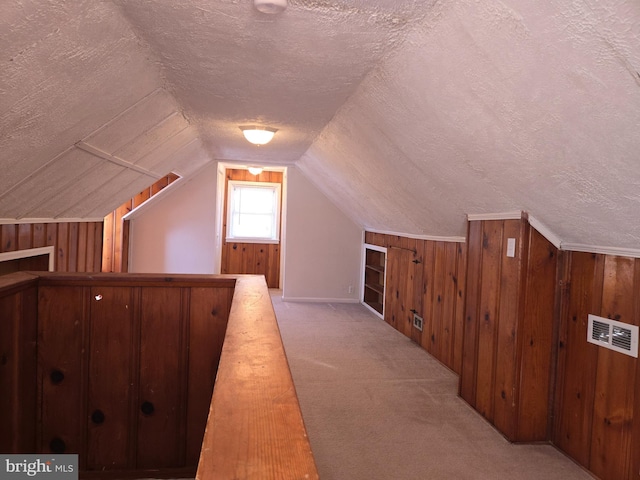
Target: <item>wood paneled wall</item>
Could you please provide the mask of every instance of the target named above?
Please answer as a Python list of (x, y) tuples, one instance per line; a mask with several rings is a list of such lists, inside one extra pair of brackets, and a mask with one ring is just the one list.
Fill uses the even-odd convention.
[(37, 223), (9, 224), (0, 226), (0, 253), (50, 246), (55, 247), (55, 271), (64, 272), (99, 272), (101, 268), (103, 222), (61, 222), (59, 223)]
[[(463, 317), (466, 249), (464, 243), (423, 240), (405, 237), (366, 232), (365, 243), (387, 247), (387, 259), (385, 297), (385, 321), (420, 345), (436, 358), (456, 373), (460, 373)], [(422, 332), (413, 326), (413, 316), (414, 312), (423, 318), (424, 322)]]
[(258, 182), (283, 183), (283, 172), (264, 171), (258, 175), (254, 175), (243, 169), (227, 169), (226, 174), (224, 204), (223, 233), (221, 268), (221, 274), (253, 274), (264, 275), (269, 288), (278, 288), (280, 273), (280, 243), (272, 244), (230, 242), (226, 242), (227, 217), (228, 181), (233, 180)]
[(128, 271), (129, 251), (129, 222), (122, 220), (124, 216), (158, 193), (173, 182), (180, 178), (177, 174), (170, 173), (122, 204), (115, 210), (109, 214), (104, 219), (104, 229), (102, 259), (102, 272), (115, 272), (119, 273)]
[(36, 275), (19, 272), (0, 277), (0, 451), (7, 453), (77, 453), (82, 472), (125, 471), (124, 477), (157, 475), (159, 470), (171, 469), (174, 476), (193, 476), (199, 457), (213, 389), (236, 283), (235, 279), (210, 276), (118, 276), (47, 273)]
[(0, 453), (36, 452), (36, 418), (35, 413), (37, 406), (37, 350), (36, 346), (37, 332), (37, 279), (22, 272), (0, 277)]
[(600, 478), (606, 480), (637, 479), (640, 475), (640, 369), (635, 358), (587, 343), (588, 313), (640, 326), (640, 259), (569, 251), (563, 266), (557, 385), (555, 401), (556, 407), (553, 441), (561, 449)]
[[(460, 395), (511, 441), (544, 441), (549, 439), (550, 394), (553, 372), (553, 343), (556, 285), (557, 249), (532, 228), (526, 219), (474, 221), (469, 222), (467, 285), (462, 368), (460, 380)], [(507, 245), (510, 238), (515, 240), (515, 251), (513, 257), (507, 255)]]

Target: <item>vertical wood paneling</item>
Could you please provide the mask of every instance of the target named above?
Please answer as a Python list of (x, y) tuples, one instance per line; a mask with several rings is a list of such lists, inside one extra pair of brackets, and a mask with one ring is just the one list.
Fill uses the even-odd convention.
[[(0, 253), (50, 246), (54, 246), (55, 271), (72, 272), (99, 272), (101, 268), (102, 230), (102, 222), (68, 222), (66, 223), (29, 223), (13, 225), (3, 225), (0, 231), (2, 238)], [(99, 255), (94, 254), (96, 247), (99, 251)], [(99, 238), (95, 237), (96, 232), (99, 232)]]
[[(553, 323), (556, 301), (556, 248), (537, 234), (531, 241), (531, 228), (524, 215), (520, 219), (473, 221), (469, 224), (464, 334), (460, 394), (466, 400), (511, 441), (544, 441), (549, 439), (548, 418), (550, 399)], [(515, 257), (507, 256), (509, 238), (515, 240)]]
[(63, 272), (69, 272), (69, 266), (68, 262), (69, 254), (69, 225), (66, 223), (58, 224), (57, 235), (57, 250), (56, 271)]
[(423, 327), (423, 332), (421, 338), (421, 346), (431, 354), (433, 347), (433, 342), (431, 338), (431, 334), (433, 327), (434, 290), (435, 281), (435, 248), (436, 242), (430, 241), (425, 241), (424, 246), (423, 282), (422, 293), (422, 314), (424, 322)]
[[(83, 435), (86, 416), (85, 393), (87, 386), (85, 380), (85, 324), (84, 289), (80, 287), (41, 287), (39, 289), (38, 308), (39, 312), (38, 344), (39, 356), (39, 382), (41, 394), (41, 411), (39, 422), (41, 426), (40, 439), (40, 451), (58, 453), (77, 453), (82, 467), (86, 461)], [(64, 446), (64, 451), (56, 451), (60, 446)]]
[[(596, 386), (593, 411), (593, 422), (590, 470), (604, 480), (625, 478), (628, 470), (628, 462), (630, 457), (631, 423), (633, 416), (633, 402), (636, 359), (607, 349), (599, 348), (598, 353), (598, 360), (596, 372)], [(605, 260), (601, 312), (600, 316), (617, 320), (625, 323), (638, 324), (638, 319), (634, 319), (633, 289), (634, 271), (634, 259), (630, 258), (607, 256)]]
[(76, 266), (76, 272), (87, 272), (87, 241), (88, 223), (80, 223), (78, 226), (77, 252), (76, 259), (77, 257)]
[(401, 260), (401, 250), (397, 248), (389, 247), (387, 251), (386, 283), (385, 292), (385, 307), (384, 320), (393, 327), (397, 329), (400, 315), (400, 304)]
[(78, 239), (79, 232), (78, 223), (68, 223), (69, 231), (68, 242), (67, 265), (67, 271), (72, 272), (77, 272), (78, 262), (78, 254), (79, 250), (78, 246), (79, 238)]
[(17, 250), (21, 250), (33, 248), (33, 229), (31, 225), (27, 224), (17, 224), (18, 230), (18, 245)]
[[(385, 321), (420, 345), (443, 364), (459, 373), (462, 356), (463, 324), (466, 254), (466, 246), (460, 243), (424, 240), (400, 236), (365, 232), (365, 242), (387, 248), (386, 286), (385, 295)], [(413, 315), (415, 310), (423, 319), (423, 331), (413, 328)]]
[(141, 406), (145, 402), (153, 406), (154, 411), (150, 414), (138, 409), (137, 439), (137, 456), (136, 467), (141, 468), (155, 468), (178, 467), (185, 461), (181, 458), (182, 448), (180, 425), (183, 423), (180, 391), (184, 390), (181, 355), (183, 350), (182, 305), (182, 289), (167, 287), (165, 288), (141, 288), (141, 296), (139, 385), (138, 402)]
[(442, 323), (443, 327), (441, 335), (440, 350), (440, 361), (453, 370), (454, 366), (455, 326), (456, 289), (457, 267), (457, 244), (451, 242), (443, 243), (445, 251), (445, 256), (443, 280), (442, 313)]
[(550, 390), (553, 377), (552, 368), (554, 341), (554, 322), (556, 318), (556, 289), (558, 262), (557, 248), (531, 227), (529, 232), (528, 265), (525, 282), (524, 319), (520, 332), (521, 354), (519, 374), (517, 380), (523, 393), (518, 397), (518, 408), (527, 414), (519, 417), (517, 436), (520, 441), (534, 441), (544, 438), (550, 438), (549, 422)]
[(603, 256), (589, 253), (572, 252), (569, 261), (569, 277), (568, 281), (569, 295), (566, 315), (561, 320), (559, 339), (559, 358), (557, 395), (559, 395), (556, 430), (553, 441), (557, 446), (583, 466), (588, 467), (590, 462), (591, 444), (591, 435), (598, 347), (586, 342), (588, 313), (600, 311), (604, 261)]
[(102, 250), (102, 271), (109, 272), (113, 270), (114, 266), (114, 254), (115, 236), (114, 225), (116, 220), (115, 216), (115, 212), (113, 212), (104, 217), (103, 247)]
[(190, 314), (189, 337), (189, 359), (186, 437), (186, 465), (197, 465), (209, 408), (211, 396), (221, 353), (232, 300), (233, 289), (215, 288), (190, 288), (189, 309)]
[(9, 252), (17, 250), (17, 225), (0, 225), (0, 245), (2, 249), (2, 252)]
[(456, 298), (455, 311), (455, 323), (453, 347), (453, 362), (452, 369), (459, 375), (461, 375), (462, 367), (462, 359), (465, 315), (465, 309), (464, 305), (465, 299), (466, 267), (466, 261), (467, 257), (466, 253), (467, 247), (466, 243), (458, 243), (456, 246), (456, 264), (455, 291)]
[(413, 311), (416, 311), (414, 302), (415, 273), (417, 265), (413, 263), (414, 255), (413, 250), (410, 249), (410, 243), (406, 242), (400, 250), (400, 277), (403, 283), (400, 290), (400, 313), (397, 329), (406, 336), (411, 338), (413, 327)]
[(432, 266), (433, 290), (431, 317), (429, 336), (430, 347), (428, 351), (437, 358), (441, 358), (441, 350), (443, 339), (441, 337), (444, 326), (443, 313), (443, 307), (446, 263), (446, 253), (443, 242), (434, 242), (434, 262)]
[(480, 290), (479, 303), (480, 319), (478, 327), (477, 369), (476, 378), (476, 396), (475, 407), (487, 420), (493, 421), (493, 394), (495, 383), (495, 362), (498, 308), (500, 289), (500, 273), (503, 226), (503, 221), (485, 221), (483, 227)]
[[(631, 457), (629, 463), (628, 479), (634, 479), (636, 474), (640, 475), (640, 370), (637, 359), (635, 363), (636, 371), (636, 377), (634, 383), (634, 419), (632, 424), (631, 443)], [(634, 317), (636, 321), (640, 321), (640, 259), (636, 259), (634, 269), (633, 297), (634, 299)]]
[(37, 399), (36, 395), (37, 359), (36, 353), (37, 317), (37, 295), (35, 287), (26, 287), (20, 291), (0, 297), (0, 448), (0, 452), (9, 453), (35, 452), (37, 448), (36, 437), (36, 415)]
[[(493, 390), (494, 415), (493, 420), (494, 425), (509, 438), (515, 438), (516, 426), (515, 408), (516, 404), (516, 367), (517, 363), (516, 354), (516, 338), (519, 321), (518, 320), (520, 299), (519, 294), (521, 282), (519, 277), (523, 251), (526, 251), (521, 230), (523, 222), (516, 220), (505, 220), (503, 224), (501, 252), (500, 258), (494, 258), (500, 266), (500, 276), (498, 304), (496, 324), (495, 363), (495, 383)], [(516, 240), (516, 255), (510, 258), (505, 255), (509, 237)]]
[[(102, 423), (96, 423), (89, 420), (87, 443), (87, 468), (91, 470), (96, 469), (123, 469), (131, 466), (131, 454), (136, 451), (132, 447), (130, 435), (132, 431), (132, 408), (136, 409), (141, 406), (132, 404), (132, 385), (136, 384), (133, 372), (134, 365), (133, 350), (136, 328), (133, 324), (135, 308), (132, 289), (125, 287), (91, 287), (91, 314), (89, 364), (88, 409), (90, 419), (94, 411), (102, 411), (106, 420)], [(114, 323), (113, 318), (119, 319)]]
[(480, 319), (479, 303), (481, 264), (483, 250), (482, 245), (483, 234), (481, 222), (469, 222), (468, 227), (467, 243), (466, 298), (464, 324), (461, 377), (460, 376), (459, 390), (460, 396), (475, 408), (476, 404), (476, 384), (478, 340), (478, 326)]
[(32, 230), (33, 248), (38, 248), (46, 246), (46, 231), (45, 224), (40, 223), (38, 224), (29, 224)]
[[(412, 263), (413, 269), (414, 285), (412, 289), (413, 297), (411, 304), (413, 309), (424, 319), (423, 297), (424, 273), (424, 250), (425, 240), (414, 240), (412, 247), (414, 250), (413, 260), (417, 263)], [(413, 341), (420, 345), (422, 344), (422, 338), (424, 330), (420, 331), (411, 324), (411, 337)]]

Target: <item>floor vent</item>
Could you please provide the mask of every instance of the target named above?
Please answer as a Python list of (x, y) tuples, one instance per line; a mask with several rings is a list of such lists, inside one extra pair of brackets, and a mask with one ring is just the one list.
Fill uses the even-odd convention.
[(636, 358), (638, 357), (638, 338), (639, 330), (638, 326), (628, 324), (590, 314), (588, 317), (587, 341)]

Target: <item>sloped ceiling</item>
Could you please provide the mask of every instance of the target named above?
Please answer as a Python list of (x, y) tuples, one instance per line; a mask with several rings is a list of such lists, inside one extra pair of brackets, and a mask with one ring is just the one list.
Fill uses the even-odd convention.
[[(205, 163), (218, 160), (297, 166), (353, 219), (366, 228), (410, 234), (465, 236), (465, 214), (527, 210), (566, 243), (640, 249), (640, 4), (635, 0), (579, 0), (574, 2), (369, 0), (291, 0), (285, 13), (273, 16), (257, 13), (250, 0), (14, 0), (0, 4), (0, 219), (98, 218), (168, 171), (193, 176)], [(242, 139), (239, 124), (262, 123), (279, 129), (272, 144), (256, 148)]]

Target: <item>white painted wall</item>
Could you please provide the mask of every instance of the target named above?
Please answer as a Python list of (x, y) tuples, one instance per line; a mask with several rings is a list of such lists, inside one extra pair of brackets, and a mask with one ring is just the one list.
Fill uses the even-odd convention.
[(159, 198), (155, 199), (138, 214), (134, 214), (130, 226), (130, 272), (139, 273), (199, 273), (210, 274), (216, 272), (217, 262), (215, 255), (215, 213), (216, 191), (216, 165), (212, 164), (203, 168), (193, 176)]
[[(285, 255), (282, 270), (284, 276), (283, 297), (288, 300), (314, 301), (357, 301), (360, 283), (362, 229), (347, 217), (297, 169), (290, 167), (288, 171), (286, 236)], [(203, 169), (190, 179), (156, 200), (132, 215), (130, 238), (130, 271), (136, 273), (219, 273), (215, 244), (217, 166), (213, 164)], [(354, 292), (349, 293), (350, 284)]]
[[(288, 171), (286, 242), (284, 273), (283, 298), (289, 300), (358, 301), (358, 293), (360, 289), (362, 234), (362, 228), (351, 220), (308, 180), (298, 168), (291, 167)], [(349, 293), (350, 284), (353, 288), (353, 292)]]

